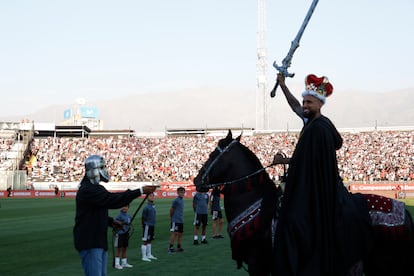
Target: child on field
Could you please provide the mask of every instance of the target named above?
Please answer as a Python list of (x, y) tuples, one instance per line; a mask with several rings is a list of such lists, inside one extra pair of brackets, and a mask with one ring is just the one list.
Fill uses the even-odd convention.
[(129, 233), (131, 220), (131, 216), (128, 214), (129, 204), (121, 208), (119, 213), (115, 220), (122, 223), (122, 228), (116, 232), (117, 237), (115, 243), (115, 245), (117, 248), (115, 256), (115, 269), (120, 269), (134, 267), (128, 263), (126, 254), (129, 243)]
[(212, 192), (210, 204), (210, 208), (213, 222), (212, 227), (212, 229), (213, 239), (217, 239), (224, 238), (222, 234), (222, 230), (224, 222), (220, 204), (220, 189), (217, 187), (215, 187)]
[(154, 238), (156, 218), (156, 211), (154, 203), (154, 199), (155, 197), (153, 193), (150, 193), (147, 198), (147, 204), (144, 208), (142, 212), (142, 223), (143, 229), (142, 240), (143, 242), (141, 246), (142, 257), (142, 261), (147, 261), (156, 260), (157, 258), (152, 255), (152, 247), (151, 243)]
[[(185, 194), (185, 188), (180, 186), (177, 190), (178, 197), (173, 201), (170, 210), (170, 215), (171, 225), (170, 230), (172, 233), (170, 237), (170, 242), (169, 246), (168, 253), (183, 252), (183, 248), (181, 247), (184, 223), (184, 217), (183, 213), (184, 209), (184, 200), (183, 198)], [(174, 243), (177, 238), (177, 250), (174, 249)]]
[(195, 215), (194, 228), (194, 242), (193, 240), (194, 245), (198, 245), (199, 244), (198, 237), (200, 227), (201, 225), (202, 231), (202, 237), (201, 244), (206, 244), (208, 243), (206, 239), (206, 229), (208, 222), (208, 213), (209, 195), (205, 192), (196, 192), (193, 198), (193, 207)]

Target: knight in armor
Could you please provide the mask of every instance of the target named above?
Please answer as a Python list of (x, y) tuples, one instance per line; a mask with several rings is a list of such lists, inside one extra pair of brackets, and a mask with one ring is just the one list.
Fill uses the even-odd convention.
[(132, 190), (128, 190), (124, 192), (112, 193), (106, 190), (104, 186), (100, 185), (100, 181), (108, 182), (110, 178), (106, 167), (104, 158), (98, 155), (90, 155), (85, 161), (85, 175), (81, 181), (76, 197), (76, 210), (75, 223), (73, 231), (75, 248), (80, 254), (82, 265), (85, 275), (106, 275), (108, 242), (107, 239), (107, 231), (108, 227), (118, 228), (123, 226), (121, 223), (108, 216), (108, 209), (117, 209), (129, 204), (133, 200), (143, 194), (148, 194), (155, 191), (156, 186), (144, 186), (138, 189)]
[(336, 152), (342, 145), (342, 139), (339, 133), (331, 121), (321, 113), (321, 108), (333, 91), (333, 86), (326, 77), (318, 77), (314, 75), (308, 75), (305, 80), (306, 88), (302, 94), (303, 100), (303, 105), (292, 95), (286, 85), (283, 74), (278, 74), (278, 80), (279, 84), (291, 108), (304, 122), (295, 150), (291, 158), (286, 158), (280, 154), (276, 154), (274, 164), (289, 164), (280, 214), (275, 235), (275, 268), (274, 275), (347, 275), (349, 271), (359, 263), (372, 246), (372, 231), (369, 214), (362, 210), (367, 210), (366, 202), (361, 195), (352, 195), (344, 187), (338, 171)]

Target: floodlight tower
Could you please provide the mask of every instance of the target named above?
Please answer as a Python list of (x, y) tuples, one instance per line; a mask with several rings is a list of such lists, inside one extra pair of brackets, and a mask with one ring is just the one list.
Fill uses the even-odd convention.
[(269, 129), (268, 107), (269, 95), (267, 87), (267, 58), (266, 35), (266, 0), (258, 0), (258, 19), (257, 40), (256, 73), (256, 130), (264, 130)]

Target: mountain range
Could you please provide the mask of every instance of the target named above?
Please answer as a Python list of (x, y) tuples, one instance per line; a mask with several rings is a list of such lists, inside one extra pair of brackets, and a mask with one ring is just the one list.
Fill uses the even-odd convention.
[[(237, 127), (254, 128), (256, 120), (256, 92), (246, 89), (234, 89), (218, 87), (204, 87), (204, 88), (154, 93), (141, 93), (115, 97), (113, 99), (87, 103), (87, 106), (93, 106), (98, 108), (100, 112), (100, 118), (103, 122), (104, 129), (111, 130), (132, 129), (138, 132), (164, 131), (166, 129), (202, 128), (224, 128)], [(336, 91), (327, 101), (321, 112), (331, 119), (338, 128), (354, 128), (408, 126), (414, 126), (414, 109), (410, 103), (414, 96), (414, 88), (377, 93), (373, 93), (353, 91)], [(275, 98), (269, 98), (268, 109), (269, 129), (278, 130), (300, 129), (302, 125), (301, 121), (290, 109), (281, 91), (277, 91)], [(24, 117), (39, 123), (54, 123), (58, 125), (63, 119), (63, 112), (70, 108), (75, 108), (73, 104), (48, 106)], [(300, 97), (301, 90), (292, 87), (291, 91), (296, 91), (295, 96)], [(20, 121), (22, 117), (10, 116), (8, 120)]]

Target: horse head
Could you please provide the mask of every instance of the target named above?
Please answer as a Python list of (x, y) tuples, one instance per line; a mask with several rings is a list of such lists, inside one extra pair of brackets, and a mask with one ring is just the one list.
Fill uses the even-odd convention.
[(230, 151), (237, 146), (234, 144), (239, 143), (241, 136), (236, 137), (238, 138), (233, 139), (231, 130), (229, 130), (227, 136), (219, 141), (214, 151), (210, 153), (208, 160), (204, 164), (195, 178), (194, 183), (196, 186), (197, 191), (207, 191), (210, 189), (220, 185), (230, 179), (230, 173), (233, 174), (235, 173), (229, 168), (233, 165), (233, 160), (232, 155), (235, 153)]

